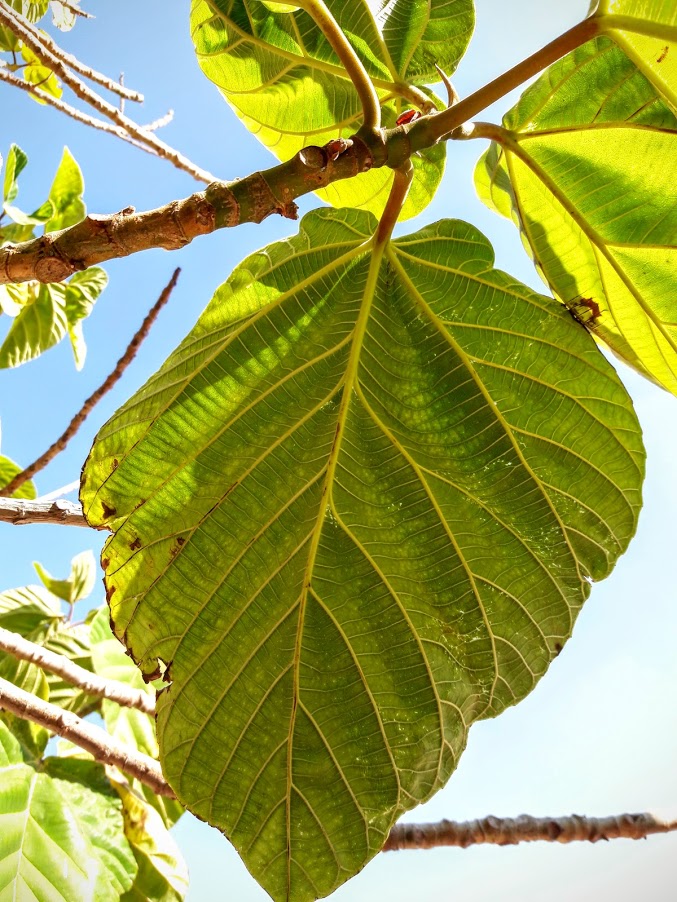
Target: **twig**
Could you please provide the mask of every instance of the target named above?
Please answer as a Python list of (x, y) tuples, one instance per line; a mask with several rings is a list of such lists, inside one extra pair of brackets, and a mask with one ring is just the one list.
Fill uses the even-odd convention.
[(165, 115), (142, 127), (147, 131), (154, 131), (163, 127), (170, 123), (174, 117), (174, 112), (171, 108)]
[(123, 257), (142, 250), (159, 247), (169, 250), (182, 248), (197, 236), (245, 222), (260, 222), (273, 212), (292, 219), (298, 218), (294, 199), (343, 178), (351, 178), (370, 168), (374, 161), (373, 152), (360, 140), (355, 140), (349, 149), (334, 159), (324, 148), (312, 146), (302, 149), (290, 161), (232, 182), (215, 182), (203, 191), (153, 210), (136, 214), (132, 207), (108, 216), (90, 215), (75, 226), (25, 242), (0, 248), (0, 284), (33, 280), (44, 282), (61, 281), (76, 272), (106, 260)]
[(87, 19), (93, 19), (96, 17), (91, 14), (73, 5), (65, 0), (59, 0), (60, 3), (73, 14)]
[[(140, 103), (144, 102), (144, 96), (139, 92), (127, 88), (121, 83), (93, 69), (68, 52), (64, 50), (51, 39), (48, 34), (42, 31), (38, 32), (34, 30), (35, 36), (46, 49), (63, 63), (89, 80), (126, 99)], [(92, 16), (63, 3), (70, 11), (88, 18), (93, 18)]]
[(167, 303), (176, 284), (181, 270), (177, 268), (156, 302), (146, 316), (113, 370), (100, 386), (89, 396), (63, 433), (43, 454), (0, 489), (0, 496), (9, 497), (22, 485), (50, 463), (67, 445), (99, 401), (119, 380), (136, 355), (141, 344), (147, 336), (161, 309)]
[(73, 713), (46, 702), (0, 678), (0, 707), (42, 726), (61, 737), (71, 741), (103, 763), (115, 766), (149, 786), (155, 793), (171, 798), (176, 797), (165, 780), (159, 764), (155, 759), (137, 752), (127, 747), (101, 729), (83, 720)]
[(199, 167), (187, 158), (151, 133), (146, 131), (93, 91), (64, 64), (61, 59), (43, 44), (41, 35), (25, 20), (8, 7), (0, 3), (0, 22), (25, 43), (45, 66), (49, 68), (82, 100), (125, 130), (132, 137), (141, 143), (152, 147), (159, 156), (169, 161), (176, 167), (188, 173), (197, 180), (206, 183), (214, 181), (214, 176)]
[(79, 479), (50, 492), (41, 495), (35, 500), (41, 502), (51, 501), (62, 498), (64, 496), (78, 489), (80, 484)]
[(141, 690), (136, 690), (119, 681), (106, 679), (76, 664), (65, 657), (30, 641), (18, 634), (0, 627), (0, 649), (21, 660), (27, 661), (63, 678), (67, 682), (76, 686), (87, 694), (110, 700), (122, 706), (134, 708), (152, 716), (155, 712), (154, 696)]
[(118, 126), (91, 116), (79, 110), (60, 99), (48, 94), (38, 91), (33, 84), (28, 83), (0, 67), (0, 81), (4, 81), (34, 96), (81, 123), (113, 135), (154, 156), (159, 156), (156, 150), (134, 139), (122, 128)]
[(382, 851), (409, 849), (427, 849), (443, 846), (467, 847), (476, 844), (514, 845), (523, 842), (544, 841), (566, 843), (578, 841), (594, 842), (619, 838), (641, 839), (653, 834), (677, 831), (677, 821), (665, 822), (659, 820), (649, 813), (627, 814), (597, 818), (577, 815), (541, 818), (524, 815), (514, 818), (499, 818), (491, 816), (482, 819), (463, 822), (445, 820), (430, 824), (399, 824), (393, 827)]
[(54, 501), (42, 502), (0, 497), (0, 522), (6, 522), (16, 525), (26, 525), (44, 523), (74, 526), (88, 527), (80, 504), (62, 499)]

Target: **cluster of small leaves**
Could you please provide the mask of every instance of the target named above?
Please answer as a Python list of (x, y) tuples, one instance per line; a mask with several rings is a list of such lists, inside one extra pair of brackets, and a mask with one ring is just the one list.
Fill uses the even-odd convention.
[[(0, 347), (0, 368), (15, 367), (35, 358), (59, 342), (68, 334), (78, 371), (84, 364), (87, 351), (81, 324), (90, 314), (97, 299), (108, 283), (104, 269), (92, 267), (73, 276), (67, 283), (42, 283), (35, 281), (0, 286), (0, 311), (14, 320)], [(80, 168), (67, 147), (64, 150), (46, 201), (29, 215), (15, 205), (19, 189), (18, 179), (28, 162), (27, 155), (14, 143), (10, 148), (4, 163), (2, 212), (0, 216), (0, 245), (25, 241), (33, 237), (36, 227), (42, 226), (45, 234), (65, 228), (82, 220), (87, 212), (83, 199), (84, 182)], [(12, 220), (11, 224), (1, 225), (4, 216)]]
[[(3, 711), (0, 715), (0, 825), (1, 895), (10, 888), (16, 897), (83, 899), (165, 902), (181, 902), (188, 886), (185, 864), (168, 830), (183, 812), (180, 804), (155, 795), (150, 789), (97, 762), (67, 742), (49, 742), (48, 730)], [(0, 593), (0, 625), (102, 677), (117, 679), (150, 692), (117, 640), (111, 635), (106, 607), (91, 610), (80, 623), (71, 623), (72, 610), (89, 596), (95, 581), (95, 562), (90, 550), (74, 557), (67, 579), (55, 579), (39, 564), (34, 565), (42, 583)], [(150, 716), (89, 695), (39, 667), (0, 652), (0, 676), (36, 696), (83, 717), (96, 711), (111, 734), (145, 754), (158, 755), (153, 723)], [(44, 835), (52, 838), (47, 848)]]
[[(61, 98), (62, 92), (61, 82), (55, 73), (40, 60), (34, 54), (20, 39), (4, 26), (0, 26), (0, 59), (8, 71), (21, 74), (24, 80), (35, 87), (39, 93), (45, 93), (57, 98)], [(23, 16), (31, 23), (37, 23), (50, 12), (53, 25), (62, 31), (72, 30), (78, 15), (72, 11), (79, 7), (80, 0), (69, 0), (68, 4), (53, 0), (5, 0), (7, 4)], [(34, 99), (39, 103), (44, 103), (40, 98), (33, 94)]]

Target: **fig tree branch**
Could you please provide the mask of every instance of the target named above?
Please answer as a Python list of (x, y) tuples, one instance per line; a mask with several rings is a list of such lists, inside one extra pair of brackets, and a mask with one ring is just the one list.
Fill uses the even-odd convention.
[(671, 832), (677, 830), (677, 821), (664, 822), (649, 813), (625, 814), (598, 818), (576, 815), (556, 817), (533, 817), (525, 814), (515, 818), (499, 818), (491, 816), (482, 819), (463, 822), (445, 820), (429, 824), (398, 824), (392, 829), (382, 851), (409, 849), (428, 849), (443, 846), (467, 847), (478, 844), (515, 845), (524, 842), (543, 841), (565, 843), (581, 841), (594, 842), (619, 838), (642, 839), (652, 834)]
[(8, 245), (0, 250), (0, 284), (35, 279), (42, 282), (61, 281), (76, 272), (92, 265), (152, 248), (178, 249), (200, 235), (246, 222), (258, 222), (273, 213), (296, 219), (295, 199), (339, 180), (352, 178), (374, 167), (399, 168), (415, 152), (434, 145), (494, 102), (561, 57), (602, 31), (598, 19), (586, 19), (504, 74), (451, 107), (390, 130), (383, 130), (370, 136), (367, 132), (353, 138), (351, 146), (336, 158), (324, 147), (307, 146), (287, 162), (233, 182), (213, 182), (203, 191), (153, 210), (137, 214), (132, 207), (112, 215), (92, 215), (68, 229), (16, 245)]
[(54, 501), (31, 501), (19, 499), (0, 497), (0, 522), (6, 522), (14, 525), (45, 524), (52, 524), (88, 527), (80, 504), (62, 499), (58, 499)]
[(134, 708), (152, 716), (155, 711), (154, 696), (141, 690), (137, 690), (119, 681), (106, 679), (76, 664), (67, 658), (28, 640), (18, 634), (0, 627), (0, 649), (18, 659), (32, 663), (63, 678), (67, 682), (76, 686), (87, 694), (113, 701), (122, 706)]
[(29, 720), (70, 741), (91, 754), (102, 763), (115, 766), (125, 773), (136, 778), (160, 795), (173, 798), (174, 793), (166, 782), (157, 761), (124, 745), (100, 728), (57, 706), (44, 701), (0, 678), (0, 707), (22, 718)]
[(31, 464), (20, 472), (0, 490), (0, 496), (11, 497), (18, 488), (49, 464), (67, 445), (103, 396), (114, 387), (136, 355), (140, 346), (147, 336), (160, 311), (169, 299), (179, 277), (181, 269), (177, 268), (156, 302), (146, 316), (113, 370), (99, 387), (89, 396), (60, 437), (41, 455)]

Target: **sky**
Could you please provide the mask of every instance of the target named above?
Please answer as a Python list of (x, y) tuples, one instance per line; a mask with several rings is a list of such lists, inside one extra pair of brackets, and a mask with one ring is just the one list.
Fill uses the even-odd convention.
[[(472, 728), (467, 749), (446, 788), (406, 817), (411, 821), (519, 815), (611, 814), (649, 810), (663, 816), (677, 816), (677, 621), (674, 511), (677, 500), (676, 399), (617, 364), (642, 424), (648, 456), (644, 507), (635, 539), (609, 579), (593, 587), (571, 639), (532, 694), (518, 706)], [(26, 465), (60, 434), (81, 404), (110, 371), (177, 264), (183, 268), (179, 284), (150, 337), (120, 383), (97, 408), (71, 445), (36, 480), (42, 495), (76, 480), (97, 429), (155, 370), (190, 328), (218, 285), (247, 253), (294, 231), (294, 223), (273, 216), (259, 226), (249, 224), (200, 238), (180, 252), (151, 251), (105, 265), (111, 281), (84, 328), (89, 350), (84, 371), (77, 373), (66, 341), (29, 365), (0, 373), (1, 452)], [(642, 840), (570, 845), (539, 843), (510, 848), (481, 847), (381, 854), (331, 898), (339, 902), (366, 902), (373, 899), (471, 902), (603, 899), (673, 901), (677, 879), (677, 835)], [(112, 77), (125, 72), (125, 83), (147, 95), (143, 108), (126, 107), (140, 122), (152, 121), (173, 107), (174, 119), (160, 137), (218, 176), (230, 179), (273, 165), (274, 159), (239, 123), (214, 86), (201, 75), (190, 43), (187, 2), (85, 0), (83, 5), (97, 17), (58, 39), (65, 48)], [(44, 200), (65, 144), (84, 170), (88, 211), (107, 214), (131, 205), (146, 210), (199, 190), (200, 185), (171, 165), (37, 105), (25, 95), (0, 84), (0, 154), (17, 142), (30, 156), (17, 204), (30, 210)], [(478, 30), (453, 82), (463, 97), (578, 21), (587, 12), (588, 0), (477, 0)], [(409, 232), (444, 217), (460, 217), (477, 225), (495, 245), (497, 265), (539, 290), (544, 290), (512, 225), (483, 207), (473, 192), (472, 170), (486, 143), (472, 140), (452, 145), (444, 183), (431, 206), (399, 230)], [(227, 840), (217, 831), (186, 814), (174, 831), (191, 871), (190, 902), (255, 902), (269, 898), (253, 881)], [(31, 561), (38, 560), (55, 576), (66, 575), (72, 555), (91, 547), (98, 556), (104, 536), (81, 528), (54, 526), (11, 527), (0, 523), (0, 590), (36, 581)], [(482, 115), (494, 121), (516, 100), (514, 95)], [(308, 196), (300, 202), (302, 213), (318, 204)]]

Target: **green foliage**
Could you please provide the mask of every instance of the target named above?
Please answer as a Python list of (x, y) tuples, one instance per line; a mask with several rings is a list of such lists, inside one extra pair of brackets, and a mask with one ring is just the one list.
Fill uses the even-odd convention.
[(0, 895), (16, 898), (54, 899), (96, 899), (102, 902), (116, 902), (132, 884), (136, 861), (123, 833), (122, 804), (108, 783), (102, 766), (88, 761), (47, 758), (38, 769), (25, 761), (19, 744), (4, 724), (0, 721)]
[[(108, 282), (107, 274), (99, 267), (91, 267), (72, 276), (68, 282), (42, 283), (31, 281), (13, 285), (0, 285), (0, 311), (15, 318), (0, 347), (0, 368), (15, 367), (34, 359), (58, 343), (68, 334), (73, 352), (76, 367), (79, 371), (84, 365), (87, 350), (81, 322), (90, 315), (96, 301)], [(28, 162), (26, 154), (16, 145), (12, 145), (5, 162), (3, 211), (14, 220), (14, 224), (0, 228), (0, 244), (27, 240), (34, 236), (34, 226), (43, 225), (45, 233), (56, 231), (75, 224), (85, 217), (86, 209), (83, 199), (84, 182), (80, 168), (66, 146), (46, 201), (29, 216), (13, 205), (19, 191), (18, 178)]]
[(56, 579), (49, 574), (41, 564), (35, 561), (34, 566), (39, 577), (45, 587), (60, 599), (71, 605), (87, 598), (93, 590), (96, 577), (96, 565), (91, 551), (85, 551), (75, 556), (71, 562), (71, 570), (69, 576), (63, 580)]
[[(176, 804), (77, 757), (44, 759), (46, 732), (7, 715), (0, 722), (0, 740), (12, 778), (0, 814), (1, 878), (31, 886), (11, 816), (20, 811), (29, 843), (37, 828), (58, 832), (72, 805), (92, 807), (74, 820), (100, 898), (176, 900), (186, 894), (186, 869), (167, 831), (185, 806), (229, 836), (253, 874), (276, 901), (304, 902), (328, 895), (377, 855), (396, 819), (443, 787), (459, 761), (471, 724), (525, 698), (563, 647), (593, 583), (608, 576), (636, 530), (645, 465), (641, 431), (629, 398), (598, 342), (651, 379), (677, 394), (674, 168), (677, 103), (677, 12), (671, 0), (600, 0), (591, 10), (600, 32), (546, 70), (498, 125), (480, 124), (471, 135), (493, 139), (477, 170), (477, 187), (485, 202), (514, 221), (555, 298), (538, 294), (494, 266), (492, 246), (472, 224), (447, 219), (391, 241), (393, 224), (424, 209), (440, 184), (447, 141), (434, 142), (415, 157), (408, 199), (386, 166), (329, 186), (321, 195), (334, 206), (304, 216), (297, 234), (245, 259), (220, 288), (190, 333), (157, 372), (101, 429), (84, 468), (81, 498), (90, 525), (111, 530), (103, 556), (109, 605), (75, 628), (65, 621), (59, 599), (72, 605), (91, 592), (91, 565), (79, 555), (67, 580), (56, 580), (37, 565), (43, 585), (0, 594), (0, 623), (99, 674), (150, 692), (143, 679), (157, 686), (157, 732), (149, 715), (88, 697), (35, 667), (0, 656), (1, 675), (70, 711), (100, 713), (109, 732), (132, 749), (160, 758)], [(363, 119), (359, 95), (307, 0), (192, 0), (191, 31), (200, 65), (251, 131), (282, 160), (309, 145), (358, 134)], [(391, 128), (404, 108), (437, 109), (435, 62), (451, 73), (465, 51), (474, 22), (471, 0), (375, 3), (328, 2), (382, 101), (383, 126)], [(0, 293), (0, 306), (16, 319), (0, 350), (0, 367), (22, 364), (69, 334), (79, 367), (85, 355), (80, 326), (105, 284), (104, 272), (93, 268), (60, 285), (9, 286)], [(85, 216), (82, 175), (66, 149), (47, 201), (31, 215), (14, 205), (27, 156), (13, 144), (5, 163), (2, 243), (65, 227)], [(79, 898), (81, 873), (62, 869), (70, 836), (41, 859), (41, 878), (68, 898)], [(21, 4), (33, 18), (45, 14), (47, 4)]]
[(600, 38), (581, 47), (557, 63), (523, 94), (516, 107), (504, 117), (502, 129), (480, 162), (476, 180), (480, 195), (490, 206), (515, 219), (536, 262), (553, 291), (583, 319), (596, 336), (628, 364), (677, 394), (677, 331), (674, 296), (665, 290), (677, 267), (677, 211), (674, 204), (674, 166), (677, 119), (647, 79), (610, 39)]
[[(350, 136), (360, 128), (362, 113), (357, 93), (325, 36), (305, 11), (286, 13), (276, 4), (248, 3), (243, 0), (192, 0), (191, 29), (199, 62), (206, 75), (215, 82), (251, 132), (281, 159), (287, 159), (304, 146), (322, 144), (336, 136)], [(440, 81), (434, 63), (452, 74), (465, 51), (475, 23), (472, 0), (435, 0), (427, 5), (404, 0), (373, 8), (359, 0), (333, 0), (327, 3), (373, 80), (382, 102), (382, 123), (391, 128), (404, 108), (436, 98), (428, 92), (412, 91)], [(389, 193), (390, 172), (377, 168), (356, 182), (336, 182), (318, 194), (334, 206), (360, 207), (380, 214)], [(431, 147), (413, 159), (416, 175), (402, 218), (410, 217), (422, 211), (434, 196), (443, 174), (445, 154), (443, 143)]]
[[(6, 456), (0, 455), (0, 489), (4, 487), (20, 472), (24, 469)], [(31, 500), (37, 498), (37, 492), (34, 483), (28, 480), (12, 493), (12, 497), (17, 498), (22, 498)], [(0, 431), (0, 445), (1, 443), (1, 429)]]

